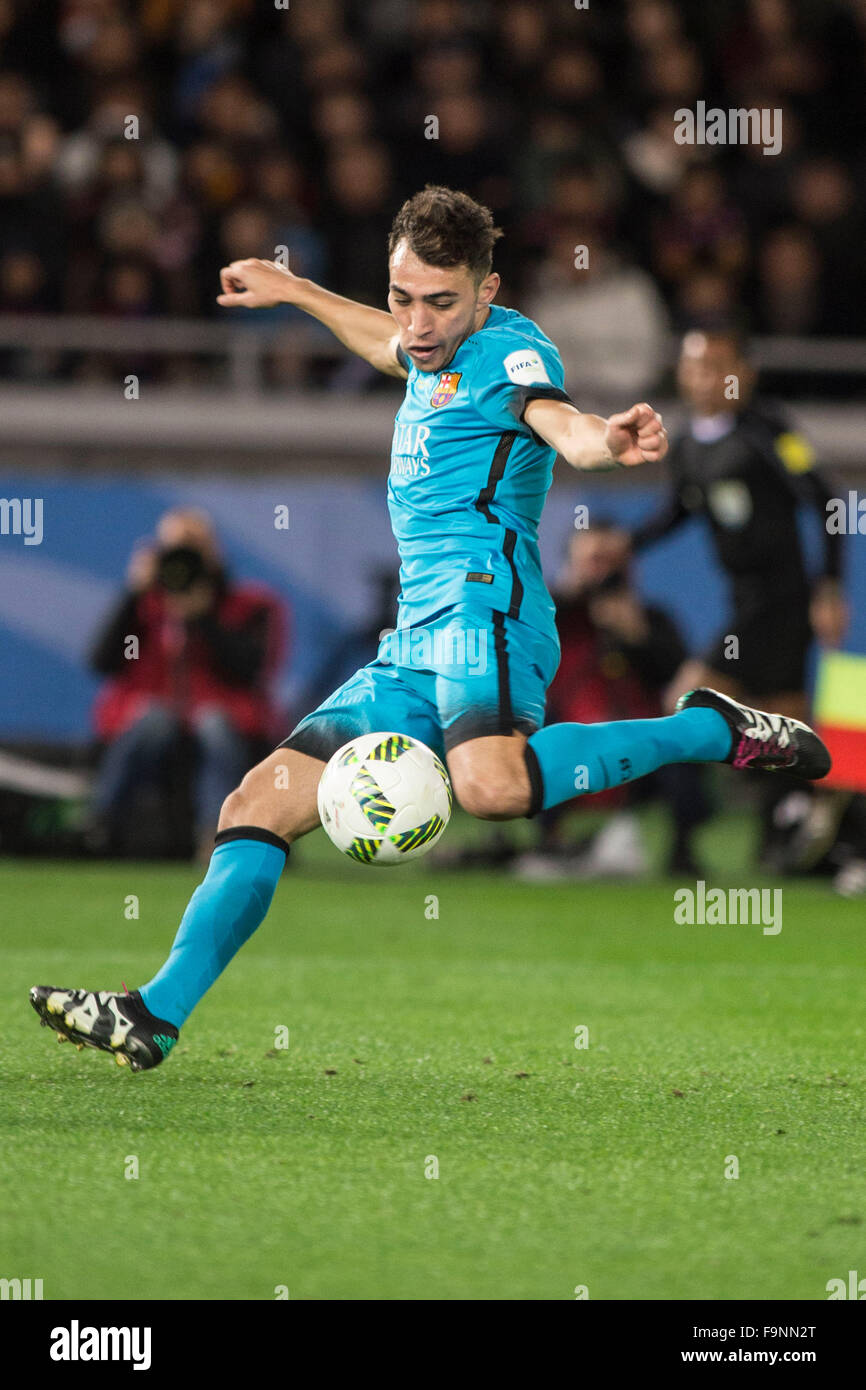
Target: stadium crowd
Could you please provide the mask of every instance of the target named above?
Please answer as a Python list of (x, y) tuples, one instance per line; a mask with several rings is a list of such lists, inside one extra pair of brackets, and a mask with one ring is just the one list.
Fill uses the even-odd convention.
[[(315, 5), (223, 0), (0, 0), (0, 312), (94, 313), (125, 319), (216, 315), (217, 268), (231, 259), (288, 248), (291, 269), (365, 302), (382, 302), (386, 229), (399, 201), (429, 180), (460, 187), (489, 204), (507, 235), (498, 253), (504, 300), (537, 317), (559, 341), (571, 382), (625, 390), (651, 377), (660, 333), (747, 304), (750, 329), (767, 334), (866, 334), (858, 268), (864, 230), (866, 3), (856, 0), (719, 0), (710, 7), (664, 0), (627, 0), (578, 8), (567, 0), (318, 0)], [(782, 151), (768, 156), (759, 145), (729, 148), (676, 143), (674, 111), (701, 101), (716, 107), (769, 107), (783, 112)], [(634, 349), (630, 378), (614, 337), (589, 369), (579, 343), (624, 320)], [(573, 269), (576, 245), (592, 248), (587, 274)]]

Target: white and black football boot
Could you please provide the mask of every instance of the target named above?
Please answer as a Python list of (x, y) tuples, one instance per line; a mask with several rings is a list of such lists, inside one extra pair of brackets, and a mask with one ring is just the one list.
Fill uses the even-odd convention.
[(30, 990), (30, 1002), (38, 1014), (42, 1025), (54, 1029), (60, 1041), (71, 1041), (80, 1049), (85, 1046), (111, 1053), (118, 1065), (128, 1065), (132, 1071), (148, 1070), (158, 1066), (175, 1045), (179, 1036), (177, 1028), (169, 1022), (155, 1018), (146, 1008), (138, 991), (120, 993), (62, 989), (37, 985)]
[(698, 688), (680, 696), (676, 706), (677, 711), (698, 707), (711, 708), (723, 716), (731, 731), (733, 744), (725, 761), (740, 769), (757, 769), (771, 772), (783, 769), (804, 779), (817, 780), (826, 776), (832, 766), (830, 754), (820, 737), (805, 723), (783, 715), (754, 709), (710, 688)]

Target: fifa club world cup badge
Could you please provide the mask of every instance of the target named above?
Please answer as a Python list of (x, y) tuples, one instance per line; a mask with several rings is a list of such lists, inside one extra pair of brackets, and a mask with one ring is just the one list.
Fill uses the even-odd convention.
[(456, 393), (462, 373), (456, 372), (444, 372), (439, 375), (437, 383), (431, 395), (430, 402), (431, 406), (435, 408), (441, 407), (449, 403)]

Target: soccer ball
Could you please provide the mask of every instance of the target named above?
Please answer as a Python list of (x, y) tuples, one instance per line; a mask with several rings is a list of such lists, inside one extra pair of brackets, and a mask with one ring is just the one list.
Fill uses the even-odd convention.
[(441, 837), (451, 815), (452, 793), (448, 774), (441, 760), (422, 741), (397, 733), (381, 732), (361, 735), (341, 747), (328, 762), (318, 787), (318, 807), (322, 825), (338, 849), (361, 864), (392, 865), (425, 855)]

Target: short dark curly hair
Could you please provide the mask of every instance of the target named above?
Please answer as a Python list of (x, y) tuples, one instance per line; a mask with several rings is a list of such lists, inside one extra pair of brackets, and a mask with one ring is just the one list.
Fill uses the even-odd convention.
[(388, 249), (389, 259), (400, 240), (405, 239), (413, 252), (426, 264), (439, 267), (466, 265), (478, 284), (491, 272), (493, 246), (504, 233), (496, 227), (490, 210), (463, 192), (436, 185), (428, 185), (404, 203), (395, 216), (389, 236)]

